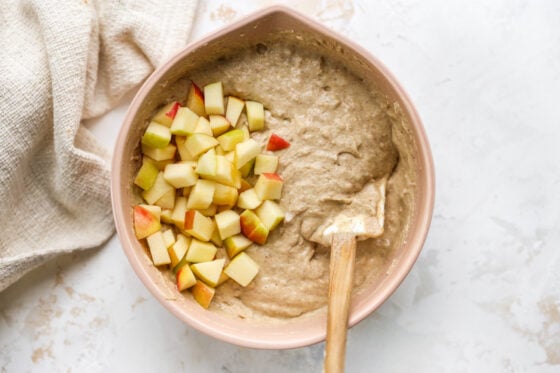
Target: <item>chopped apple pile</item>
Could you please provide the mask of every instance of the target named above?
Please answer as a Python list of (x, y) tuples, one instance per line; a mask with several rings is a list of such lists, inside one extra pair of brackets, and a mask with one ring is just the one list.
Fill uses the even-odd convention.
[(263, 153), (264, 146), (251, 137), (251, 132), (265, 129), (264, 104), (231, 96), (224, 97), (222, 83), (217, 81), (200, 88), (193, 82), (184, 103), (172, 102), (162, 107), (150, 120), (141, 140), (142, 164), (133, 182), (142, 190), (140, 194), (146, 203), (133, 207), (134, 230), (137, 238), (146, 242), (154, 266), (167, 266), (174, 273), (178, 291), (190, 290), (194, 299), (204, 308), (208, 308), (219, 285), (230, 279), (245, 288), (259, 273), (259, 265), (244, 251), (255, 243), (261, 245), (265, 244), (270, 232), (278, 227), (284, 218), (284, 212), (278, 201), (282, 196), (283, 178), (277, 174), (280, 158), (270, 152), (287, 148), (290, 143), (275, 134), (271, 135)]

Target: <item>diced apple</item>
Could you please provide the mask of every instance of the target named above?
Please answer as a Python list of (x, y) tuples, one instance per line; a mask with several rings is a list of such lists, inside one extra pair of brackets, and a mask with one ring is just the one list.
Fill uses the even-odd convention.
[(188, 136), (186, 141), (184, 145), (191, 156), (196, 157), (210, 149), (219, 144), (217, 140), (213, 137), (204, 134), (196, 133)]
[(234, 129), (219, 136), (217, 139), (219, 142), (222, 149), (228, 152), (234, 150), (236, 145), (244, 141), (244, 135), (242, 130), (238, 129)]
[(271, 155), (265, 154), (260, 154), (255, 157), (254, 174), (259, 175), (263, 173), (276, 173), (279, 161), (278, 156)]
[(255, 158), (261, 151), (261, 147), (254, 139), (250, 139), (237, 144), (235, 149), (236, 155), (236, 168), (239, 169), (245, 165), (248, 162)]
[(283, 179), (278, 175), (274, 173), (264, 173), (259, 176), (254, 188), (258, 197), (262, 200), (269, 200), (280, 199), (282, 191), (283, 183)]
[(253, 242), (241, 234), (238, 234), (227, 238), (224, 241), (224, 245), (228, 254), (229, 258), (233, 258), (239, 253), (249, 247)]
[(198, 121), (194, 132), (196, 133), (200, 133), (205, 134), (213, 137), (213, 133), (210, 124), (209, 120), (202, 116), (198, 118)]
[(216, 161), (216, 152), (214, 148), (211, 148), (199, 158), (198, 163), (195, 170), (196, 173), (204, 177), (216, 176), (217, 159)]
[(285, 214), (281, 206), (275, 202), (269, 200), (265, 200), (255, 211), (256, 214), (267, 228), (271, 231), (275, 229), (283, 220), (285, 216)]
[[(154, 167), (155, 166), (158, 171), (163, 171), (167, 165), (173, 163), (174, 161), (173, 157), (169, 159), (158, 161), (155, 160), (146, 155), (142, 156), (143, 162), (151, 163)], [(163, 149), (154, 149), (159, 151)], [(172, 145), (168, 145), (173, 147), (175, 147)], [(154, 148), (149, 148), (152, 149)]]
[(188, 198), (187, 205), (187, 209), (206, 209), (211, 205), (215, 188), (215, 182), (209, 180), (199, 179), (196, 183), (192, 188)]
[(185, 216), (187, 209), (187, 198), (179, 196), (176, 199), (175, 207), (174, 208), (171, 217), (172, 223), (176, 225), (180, 230), (184, 230), (184, 222)]
[(224, 116), (220, 115), (210, 115), (209, 118), (210, 126), (212, 130), (214, 136), (218, 136), (224, 133), (229, 129), (231, 125), (230, 123)]
[(257, 263), (247, 254), (245, 252), (241, 252), (241, 253), (234, 257), (224, 270), (225, 273), (232, 279), (245, 288), (255, 277), (259, 271), (259, 267)]
[(213, 219), (213, 224), (214, 228), (212, 234), (210, 238), (210, 240), (214, 245), (218, 247), (222, 247), (223, 245), (223, 241), (221, 238), (216, 225), (215, 221)]
[(174, 207), (176, 195), (176, 189), (173, 188), (169, 190), (158, 199), (154, 204), (162, 208), (163, 209), (173, 209)]
[(217, 210), (217, 205), (213, 204), (211, 204), (208, 208), (204, 209), (199, 209), (198, 211), (203, 214), (203, 215), (208, 217), (212, 217), (216, 214)]
[(179, 291), (182, 291), (189, 288), (193, 287), (196, 283), (196, 279), (192, 271), (188, 265), (184, 265), (177, 271), (176, 278), (177, 287)]
[(217, 248), (210, 242), (203, 242), (197, 239), (192, 239), (190, 245), (186, 254), (186, 261), (193, 263), (206, 262), (212, 260), (216, 254)]
[(191, 289), (193, 297), (203, 308), (207, 309), (211, 303), (215, 293), (215, 289), (207, 285), (201, 281), (196, 281), (195, 285)]
[(243, 131), (244, 137), (244, 141), (248, 140), (250, 137), (250, 133), (249, 128), (245, 125), (244, 125), (239, 128)]
[(171, 263), (171, 268), (175, 267), (183, 258), (188, 251), (191, 239), (190, 237), (187, 237), (182, 234), (178, 234), (176, 242), (168, 248), (168, 252), (170, 257)]
[(220, 277), (216, 286), (218, 286), (222, 284), (229, 279), (229, 276), (222, 271)]
[[(157, 162), (171, 160), (175, 157), (176, 150), (177, 150), (176, 146), (172, 144), (168, 144), (168, 145), (162, 148), (155, 148), (147, 146), (142, 143), (142, 153)], [(160, 170), (162, 169), (158, 167)]]
[(174, 135), (186, 136), (194, 133), (198, 122), (199, 116), (187, 107), (181, 107), (178, 111), (172, 124), (170, 128), (170, 132)]
[(191, 82), (191, 86), (187, 97), (186, 106), (198, 115), (201, 116), (205, 116), (206, 114), (205, 110), (204, 97), (202, 90), (193, 82)]
[(159, 206), (152, 205), (140, 204), (139, 206), (145, 209), (153, 215), (156, 220), (161, 221), (161, 214), (162, 208)]
[(216, 168), (216, 175), (205, 177), (219, 183), (234, 187), (239, 188), (241, 184), (241, 176), (239, 171), (223, 156), (217, 155), (216, 158), (217, 163)]
[(166, 105), (159, 110), (154, 116), (151, 120), (166, 126), (170, 127), (180, 105), (178, 102), (171, 102)]
[(281, 150), (289, 147), (290, 143), (279, 136), (275, 134), (271, 134), (271, 135), (267, 144), (267, 150), (272, 151)]
[(145, 199), (148, 204), (153, 204), (160, 199), (163, 195), (172, 190), (174, 190), (173, 186), (172, 186), (166, 182), (163, 176), (163, 172), (159, 172), (155, 182), (151, 188), (147, 190), (142, 193), (142, 197)]
[(196, 161), (197, 157), (191, 155), (191, 154), (186, 147), (186, 137), (182, 136), (175, 136), (175, 140), (181, 161)]
[(226, 238), (240, 233), (241, 231), (239, 214), (232, 210), (228, 210), (219, 213), (215, 215), (215, 221), (222, 240), (226, 239)]
[(245, 103), (244, 101), (238, 98), (233, 96), (229, 96), (227, 100), (226, 117), (233, 127), (235, 127), (243, 110)]
[(198, 176), (191, 165), (187, 163), (175, 163), (167, 165), (164, 171), (163, 175), (165, 180), (175, 188), (181, 188), (194, 185), (198, 181)]
[(162, 232), (163, 237), (166, 247), (169, 248), (176, 242), (175, 235), (172, 229), (167, 229), (166, 231)]
[(246, 101), (245, 103), (246, 107), (247, 119), (250, 131), (256, 131), (264, 129), (264, 119), (265, 117), (264, 112), (264, 108), (262, 103), (254, 101)]
[(171, 224), (173, 224), (172, 215), (174, 210), (170, 209), (162, 209), (161, 215), (161, 219), (160, 217), (162, 223)]
[[(226, 153), (225, 152), (224, 150), (224, 154), (222, 154), (230, 163), (234, 164), (235, 162), (235, 151), (230, 151)], [(216, 147), (220, 149), (221, 149), (221, 145), (220, 147)]]
[(147, 242), (152, 258), (153, 263), (155, 266), (166, 265), (171, 263), (171, 261), (164, 241), (163, 236), (161, 231), (158, 231), (147, 237)]
[(202, 215), (199, 211), (195, 210), (188, 210), (185, 215), (185, 232), (200, 240), (205, 242), (209, 241), (212, 234), (214, 230), (214, 223), (211, 218)]
[(255, 164), (256, 158), (253, 158), (242, 166), (239, 170), (243, 178), (247, 178), (251, 173)]
[(243, 209), (247, 209), (252, 210), (256, 208), (261, 205), (262, 201), (257, 195), (254, 188), (249, 189), (244, 191), (239, 194), (239, 197), (237, 202), (237, 206)]
[(249, 210), (245, 210), (240, 216), (240, 224), (243, 235), (252, 241), (261, 245), (265, 243), (268, 237), (269, 231), (264, 224), (253, 211)]
[(223, 88), (221, 82), (216, 82), (206, 85), (204, 88), (204, 101), (206, 114), (217, 114), (224, 115), (224, 110)]
[(167, 146), (170, 142), (171, 138), (171, 133), (169, 128), (163, 125), (156, 122), (151, 122), (146, 129), (142, 138), (142, 144), (154, 148), (163, 148)]
[(161, 229), (161, 224), (159, 220), (148, 210), (141, 206), (135, 206), (133, 212), (134, 228), (137, 239), (142, 239), (147, 237)]
[(158, 169), (153, 163), (143, 160), (142, 166), (140, 168), (134, 181), (134, 184), (138, 186), (144, 190), (150, 189), (154, 183), (157, 177), (158, 173)]
[(213, 203), (217, 205), (222, 205), (235, 206), (238, 198), (238, 190), (234, 187), (218, 183), (216, 183), (213, 198)]
[(191, 267), (192, 272), (194, 273), (196, 277), (204, 282), (208, 285), (213, 287), (217, 286), (219, 280), (225, 263), (225, 259), (216, 259), (211, 261), (192, 264)]

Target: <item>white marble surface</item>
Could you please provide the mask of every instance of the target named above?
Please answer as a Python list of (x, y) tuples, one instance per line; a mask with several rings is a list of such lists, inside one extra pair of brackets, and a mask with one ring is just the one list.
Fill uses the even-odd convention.
[[(291, 5), (362, 44), (388, 65), (407, 89), (422, 116), (432, 146), (436, 166), (437, 196), (433, 223), (425, 248), (412, 272), (397, 291), (377, 312), (349, 331), (347, 372), (560, 372), (560, 152), (560, 3), (556, 1), (373, 1), (289, 1)], [(102, 249), (60, 258), (28, 275), (0, 295), (0, 366), (2, 372), (48, 371), (69, 372), (125, 371), (280, 372), (321, 372), (323, 344), (287, 351), (264, 351), (242, 348), (216, 341), (179, 322), (152, 298), (131, 270), (115, 236)], [(201, 4), (191, 39), (195, 40), (210, 31), (270, 3), (263, 1), (243, 1), (243, 5), (214, 0)], [(103, 119), (87, 124), (108, 148), (112, 148), (128, 100)]]

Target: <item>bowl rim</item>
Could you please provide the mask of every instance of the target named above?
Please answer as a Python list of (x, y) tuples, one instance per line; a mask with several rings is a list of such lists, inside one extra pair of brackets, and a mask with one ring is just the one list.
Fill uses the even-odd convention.
[(126, 113), (114, 147), (111, 176), (111, 193), (113, 212), (117, 232), (123, 250), (133, 269), (144, 285), (161, 304), (180, 320), (197, 330), (217, 339), (240, 346), (263, 349), (285, 349), (302, 347), (324, 341), (326, 337), (326, 322), (324, 331), (313, 335), (293, 336), (288, 340), (268, 341), (240, 336), (231, 331), (220, 330), (210, 327), (203, 322), (184, 313), (176, 303), (167, 302), (164, 293), (156, 283), (152, 281), (145, 267), (132, 249), (134, 238), (126, 234), (121, 207), (123, 202), (121, 173), (117, 171), (122, 163), (124, 155), (122, 149), (133, 121), (134, 115), (150, 91), (169, 69), (191, 52), (215, 39), (262, 18), (278, 13), (297, 20), (316, 32), (325, 35), (352, 50), (373, 65), (394, 90), (406, 107), (402, 109), (409, 114), (418, 149), (418, 164), (423, 167), (425, 182), (425, 192), (416, 204), (415, 222), (416, 234), (407, 241), (407, 254), (400, 257), (398, 266), (386, 280), (384, 286), (377, 291), (376, 296), (367, 301), (363, 308), (350, 310), (349, 327), (354, 326), (374, 311), (392, 295), (404, 280), (419, 256), (427, 237), (432, 218), (435, 198), (435, 179), (433, 158), (426, 133), (420, 117), (409, 96), (396, 78), (383, 63), (363, 47), (306, 16), (288, 7), (281, 5), (273, 5), (250, 14), (228, 25), (206, 35), (197, 41), (188, 44), (151, 73), (136, 93)]

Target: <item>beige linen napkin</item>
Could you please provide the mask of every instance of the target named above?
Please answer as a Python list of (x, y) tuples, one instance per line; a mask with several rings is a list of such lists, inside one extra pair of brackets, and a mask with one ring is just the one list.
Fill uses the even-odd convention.
[(32, 269), (59, 254), (99, 246), (111, 236), (114, 230), (111, 211), (108, 154), (80, 124), (81, 120), (99, 115), (112, 108), (121, 97), (142, 82), (152, 70), (186, 43), (196, 8), (196, 0), (99, 0), (1, 0), (0, 5), (0, 290), (4, 289)]

